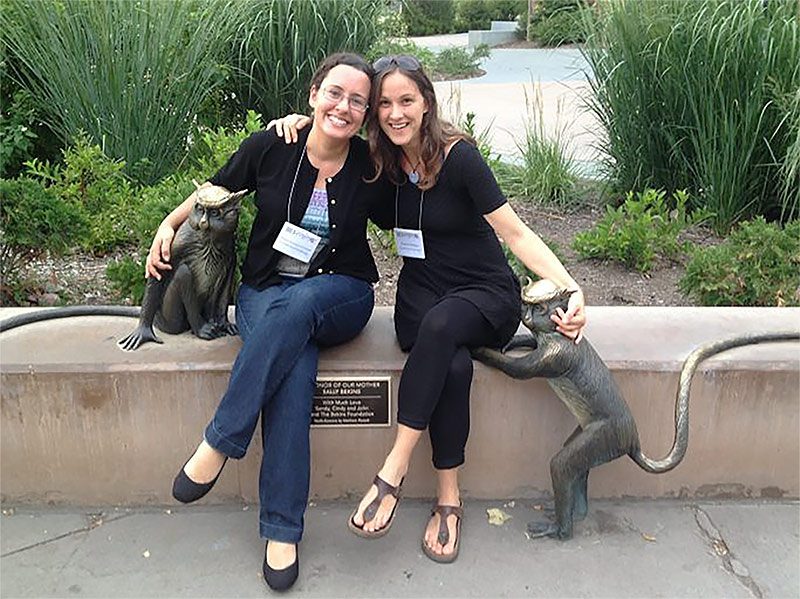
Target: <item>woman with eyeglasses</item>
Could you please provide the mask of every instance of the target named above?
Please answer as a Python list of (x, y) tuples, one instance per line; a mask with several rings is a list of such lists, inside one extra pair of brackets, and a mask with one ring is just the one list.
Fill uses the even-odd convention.
[[(464, 462), (464, 451), (469, 431), (469, 396), (473, 370), (469, 349), (480, 346), (503, 347), (519, 327), (520, 287), (507, 262), (499, 242), (498, 235), (528, 268), (562, 288), (573, 289), (567, 312), (553, 317), (559, 331), (578, 342), (585, 322), (583, 293), (552, 251), (519, 218), (505, 199), (473, 139), (440, 118), (433, 85), (414, 56), (401, 55), (383, 57), (375, 62), (367, 132), (376, 178), (388, 183), (392, 191), (373, 206), (370, 217), (383, 228), (394, 228), (398, 251), (405, 260), (398, 280), (394, 322), (399, 345), (409, 354), (400, 381), (396, 440), (366, 495), (353, 512), (347, 526), (359, 536), (373, 538), (385, 535), (394, 520), (400, 489), (414, 449), (426, 428), (429, 432), (438, 479), (437, 498), (421, 542), (424, 553), (436, 562), (452, 562), (458, 556), (463, 512), (458, 482), (458, 469)], [(290, 138), (298, 119), (288, 116), (280, 123)]]
[[(229, 384), (199, 446), (178, 473), (173, 483), (173, 497), (187, 504), (205, 496), (215, 484), (228, 458), (241, 459), (246, 451), (261, 416), (263, 454), (260, 475), (260, 536), (267, 539), (262, 568), (265, 581), (273, 590), (288, 590), (299, 574), (298, 544), (303, 534), (304, 514), (308, 501), (310, 468), (309, 429), (320, 347), (338, 345), (355, 337), (367, 323), (373, 308), (373, 284), (379, 277), (365, 236), (369, 188), (364, 179), (371, 170), (367, 143), (355, 136), (367, 115), (372, 67), (359, 55), (343, 53), (326, 57), (312, 78), (308, 101), (313, 110), (312, 127), (300, 135), (299, 144), (287, 145), (273, 131), (259, 131), (246, 139), (228, 161), (206, 184), (234, 190), (254, 190), (257, 212), (250, 236), (237, 299), (236, 320), (243, 344), (232, 369)], [(148, 276), (160, 278), (160, 270), (169, 269), (169, 252), (175, 232), (194, 206), (192, 195), (162, 221), (145, 264)]]

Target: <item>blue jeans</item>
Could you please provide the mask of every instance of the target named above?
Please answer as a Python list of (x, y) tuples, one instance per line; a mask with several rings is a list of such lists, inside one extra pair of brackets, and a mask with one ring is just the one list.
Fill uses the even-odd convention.
[(205, 439), (213, 447), (231, 458), (239, 459), (245, 455), (260, 415), (262, 419), (262, 437), (263, 453), (259, 483), (260, 505), (260, 533), (262, 537), (280, 542), (297, 543), (301, 540), (309, 489), (310, 467), (309, 431), (312, 402), (317, 372), (319, 347), (341, 344), (355, 337), (367, 323), (373, 309), (374, 297), (371, 285), (365, 281), (344, 275), (333, 274), (283, 282), (260, 291), (243, 284), (238, 293), (236, 320), (244, 343), (233, 366), (227, 390), (205, 432)]

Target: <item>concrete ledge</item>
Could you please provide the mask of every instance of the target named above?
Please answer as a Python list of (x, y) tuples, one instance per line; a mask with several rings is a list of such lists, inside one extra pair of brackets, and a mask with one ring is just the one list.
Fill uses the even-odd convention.
[(516, 21), (491, 21), (490, 30), (472, 30), (468, 31), (468, 48), (472, 49), (482, 44), (490, 46), (495, 46), (514, 41), (518, 39), (516, 34), (517, 26)]
[[(239, 347), (238, 338), (204, 342), (187, 335), (165, 337), (164, 345), (148, 345), (131, 354), (118, 351), (114, 341), (132, 329), (133, 319), (93, 317), (33, 324), (1, 334), (0, 341), (1, 412), (0, 475), (2, 501), (86, 504), (129, 504), (170, 503), (171, 478), (195, 446), (225, 387), (231, 364)], [(593, 497), (800, 497), (800, 343), (782, 343), (735, 349), (705, 362), (697, 372), (692, 390), (689, 451), (683, 463), (669, 474), (648, 476), (626, 458), (592, 471), (590, 493)], [(657, 458), (666, 453), (672, 441), (674, 398), (682, 360), (697, 345), (745, 331), (800, 329), (800, 310), (784, 308), (682, 308), (590, 307), (587, 336), (615, 374), (637, 420), (645, 452)], [(472, 432), (461, 480), (466, 495), (482, 498), (536, 497), (549, 493), (549, 460), (574, 427), (574, 420), (542, 380), (516, 381), (476, 363), (472, 395)], [(363, 492), (393, 440), (394, 428), (329, 428), (312, 430), (312, 494), (319, 498), (335, 498)], [(391, 375), (394, 394), (405, 358), (394, 341), (390, 308), (378, 308), (361, 336), (349, 344), (322, 353), (320, 375)], [(260, 447), (254, 443), (245, 459), (229, 464), (208, 502), (256, 501)], [(430, 496), (434, 490), (427, 440), (418, 450), (404, 490), (407, 496)], [(11, 316), (11, 310), (2, 309), (0, 318)]]

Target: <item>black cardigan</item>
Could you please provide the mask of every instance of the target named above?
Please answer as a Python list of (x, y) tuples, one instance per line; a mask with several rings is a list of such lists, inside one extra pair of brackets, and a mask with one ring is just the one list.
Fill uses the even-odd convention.
[[(297, 178), (291, 200), (290, 222), (299, 225), (308, 206), (318, 172), (304, 155), (298, 172), (297, 167), (311, 128), (300, 132), (298, 144), (287, 144), (276, 136), (274, 129), (257, 132), (246, 138), (223, 167), (209, 181), (233, 191), (244, 189), (254, 190), (257, 212), (248, 243), (247, 254), (241, 269), (243, 282), (259, 290), (280, 281), (276, 266), (281, 253), (271, 248), (287, 217), (288, 197), (296, 171)], [(370, 165), (367, 143), (355, 136), (350, 142), (350, 149), (342, 169), (327, 181), (330, 234), (330, 242), (311, 263), (308, 276), (323, 274), (345, 274), (373, 283), (378, 280), (378, 274), (366, 237), (366, 223), (368, 209), (379, 186), (365, 183), (364, 178), (369, 175)]]

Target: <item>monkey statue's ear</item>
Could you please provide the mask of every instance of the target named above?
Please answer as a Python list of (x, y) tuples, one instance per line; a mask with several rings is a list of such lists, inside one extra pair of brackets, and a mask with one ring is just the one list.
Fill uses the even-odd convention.
[(192, 182), (195, 186), (196, 187), (196, 191), (200, 191), (198, 190), (202, 187), (201, 186), (193, 177)]
[(232, 192), (225, 202), (228, 203), (236, 203), (240, 201), (243, 197), (249, 193), (249, 189), (245, 189), (237, 192)]

